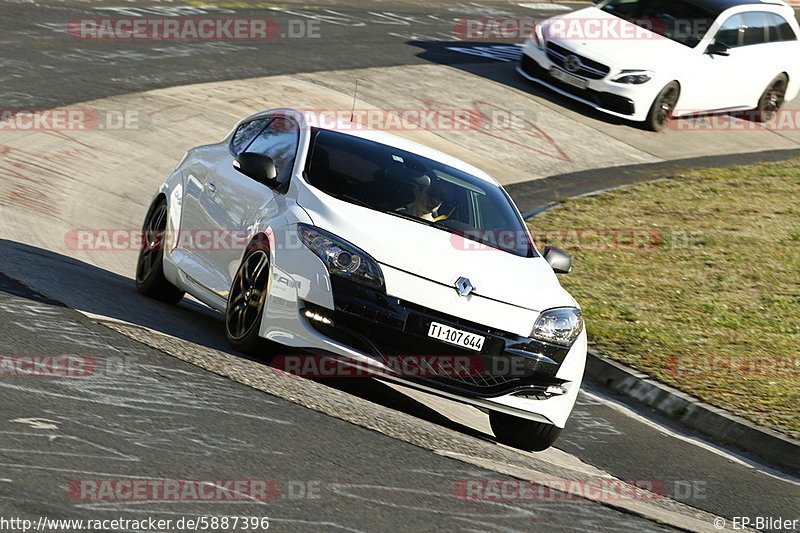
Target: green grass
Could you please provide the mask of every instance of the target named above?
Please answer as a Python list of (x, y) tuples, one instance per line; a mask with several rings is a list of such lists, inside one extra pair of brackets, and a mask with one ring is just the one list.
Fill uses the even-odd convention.
[[(660, 235), (654, 248), (633, 250), (570, 250), (574, 266), (572, 274), (560, 277), (564, 286), (581, 302), (591, 343), (611, 357), (719, 407), (796, 438), (800, 436), (800, 159), (784, 163), (706, 170), (572, 200), (529, 221), (533, 233), (571, 228), (652, 229)], [(753, 358), (783, 356), (795, 366), (778, 373), (726, 372), (675, 372), (675, 357), (686, 357), (689, 365), (727, 356), (752, 364)]]

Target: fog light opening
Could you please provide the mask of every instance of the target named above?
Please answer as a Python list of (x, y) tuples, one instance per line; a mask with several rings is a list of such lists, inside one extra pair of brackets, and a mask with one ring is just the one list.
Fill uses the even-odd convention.
[(333, 325), (333, 321), (326, 317), (310, 309), (303, 310), (303, 315), (310, 320), (318, 322), (328, 326)]

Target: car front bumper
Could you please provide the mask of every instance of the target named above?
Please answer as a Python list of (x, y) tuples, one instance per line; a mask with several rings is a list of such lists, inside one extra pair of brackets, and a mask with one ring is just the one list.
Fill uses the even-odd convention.
[[(459, 375), (455, 372), (439, 376), (428, 375), (414, 378), (429, 385), (467, 396), (490, 398), (511, 394), (515, 396), (544, 399), (560, 393), (565, 380), (555, 377), (569, 351), (567, 347), (558, 346), (496, 330), (408, 302), (342, 279), (334, 278), (332, 282), (335, 310), (305, 302), (302, 311), (310, 311), (316, 315), (328, 317), (332, 325), (315, 320), (308, 320), (312, 327), (320, 333), (367, 354), (384, 357), (401, 356), (462, 356), (472, 363), (474, 370)], [(431, 338), (427, 334), (432, 321), (485, 337), (482, 349), (478, 352)]]
[(573, 86), (554, 78), (551, 74), (551, 69), (559, 68), (548, 56), (546, 52), (529, 42), (524, 46), (521, 60), (516, 70), (525, 78), (544, 86), (560, 94), (613, 116), (634, 121), (644, 121), (660, 88), (652, 81), (639, 85), (622, 84), (609, 81), (613, 74), (607, 75), (600, 79), (588, 79), (588, 84), (585, 89)]
[[(411, 377), (387, 373), (385, 379), (486, 410), (499, 411), (516, 416), (564, 427), (574, 405), (583, 375), (586, 356), (586, 333), (582, 333), (571, 348), (552, 345), (431, 309), (385, 292), (375, 290), (335, 277), (329, 277), (321, 262), (315, 256), (295, 259), (292, 276), (273, 262), (273, 284), (261, 331), (263, 337), (316, 354), (330, 354), (343, 356), (372, 367), (382, 364), (388, 356), (465, 356), (480, 359), (491, 372), (471, 372), (467, 375), (456, 375)], [(476, 352), (429, 338), (427, 334), (431, 320), (486, 337), (483, 348)], [(328, 318), (332, 325), (308, 318), (306, 311)], [(515, 370), (510, 373), (494, 372), (498, 368)], [(308, 271), (297, 274), (298, 264)], [(288, 254), (305, 254), (301, 249)], [(315, 290), (317, 285), (327, 290)]]

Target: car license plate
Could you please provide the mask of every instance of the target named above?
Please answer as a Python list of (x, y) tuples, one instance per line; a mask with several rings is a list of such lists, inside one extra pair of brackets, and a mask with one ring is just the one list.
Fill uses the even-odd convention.
[(472, 350), (477, 351), (481, 350), (485, 341), (485, 337), (454, 328), (437, 322), (431, 322), (429, 329), (428, 336), (448, 343)]
[(569, 85), (582, 89), (586, 89), (588, 86), (588, 80), (570, 74), (562, 71), (554, 67), (550, 70), (552, 77), (558, 80)]

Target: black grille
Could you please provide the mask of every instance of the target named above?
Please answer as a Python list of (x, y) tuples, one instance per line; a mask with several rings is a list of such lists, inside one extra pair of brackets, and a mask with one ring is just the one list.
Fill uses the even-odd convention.
[(600, 107), (612, 111), (625, 115), (633, 115), (635, 111), (634, 103), (630, 99), (612, 93), (602, 92), (597, 92), (594, 96), (599, 102)]
[(547, 45), (547, 54), (549, 59), (556, 65), (565, 70), (572, 72), (564, 68), (565, 58), (570, 55), (576, 56), (581, 62), (581, 68), (573, 73), (585, 78), (597, 80), (606, 77), (610, 71), (610, 67), (570, 51), (550, 41)]
[[(429, 376), (414, 379), (438, 386), (485, 397), (497, 396), (514, 392), (540, 393), (549, 385), (563, 383), (554, 377), (569, 350), (563, 347), (551, 345), (490, 328), (406, 302), (360, 285), (333, 277), (332, 283), (335, 305), (334, 312), (307, 303), (307, 307), (331, 319), (334, 325), (326, 325), (316, 321), (309, 321), (310, 325), (330, 338), (378, 358), (382, 356), (469, 356), (472, 362), (481, 361), (480, 372), (449, 373), (445, 376)], [(441, 342), (426, 335), (432, 320), (487, 337), (480, 352)]]

